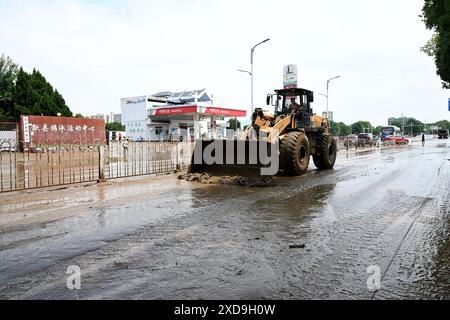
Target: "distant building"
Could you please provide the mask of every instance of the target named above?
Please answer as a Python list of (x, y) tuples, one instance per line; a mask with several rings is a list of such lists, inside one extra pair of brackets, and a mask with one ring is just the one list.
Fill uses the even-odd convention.
[(101, 114), (100, 114), (89, 116), (90, 119), (95, 119), (104, 120), (106, 124), (114, 122), (122, 123), (122, 116), (121, 114), (117, 114), (111, 113), (107, 115)]
[(328, 113), (328, 117), (327, 114), (327, 112), (323, 112), (322, 115), (323, 118), (327, 118), (330, 122), (333, 122), (334, 120), (334, 115), (333, 111), (329, 111)]
[(211, 94), (204, 89), (198, 90), (178, 92), (173, 93), (169, 91), (161, 92), (152, 95), (126, 98), (121, 99), (122, 123), (126, 128), (126, 136), (134, 140), (158, 141), (176, 139), (182, 136), (191, 139), (204, 137), (212, 134), (218, 137), (225, 136), (225, 132), (227, 125), (225, 117), (246, 117), (246, 111), (242, 110), (230, 109), (213, 106), (214, 102)]
[(111, 115), (112, 121), (113, 122), (118, 123), (122, 123), (122, 115), (120, 114), (113, 114)]
[(97, 115), (92, 115), (87, 118), (90, 118), (91, 119), (104, 120), (106, 124), (106, 119), (105, 115), (101, 114), (95, 114)]

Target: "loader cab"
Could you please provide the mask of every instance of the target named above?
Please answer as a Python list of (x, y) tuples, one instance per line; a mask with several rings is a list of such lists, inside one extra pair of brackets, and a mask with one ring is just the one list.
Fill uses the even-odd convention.
[(275, 113), (282, 114), (286, 114), (290, 112), (291, 106), (295, 104), (300, 106), (302, 110), (312, 111), (310, 107), (310, 103), (314, 102), (314, 97), (313, 92), (308, 90), (298, 88), (275, 90), (276, 94), (269, 94), (267, 97), (267, 105), (275, 107)]
[(290, 89), (275, 90), (276, 94), (269, 94), (267, 97), (267, 105), (270, 105), (274, 107), (274, 113), (277, 117), (294, 113), (295, 115), (296, 123), (298, 128), (304, 128), (311, 127), (311, 116), (313, 115), (313, 111), (310, 105), (314, 100), (314, 96), (313, 92), (305, 89), (297, 88)]

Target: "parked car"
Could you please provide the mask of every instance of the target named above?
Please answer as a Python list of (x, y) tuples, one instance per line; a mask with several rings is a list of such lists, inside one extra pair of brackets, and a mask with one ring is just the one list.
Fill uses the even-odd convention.
[(404, 137), (400, 136), (396, 136), (398, 137), (394, 137), (396, 138), (395, 141), (396, 144), (409, 144), (409, 140)]
[(375, 146), (377, 145), (374, 139), (373, 134), (369, 133), (362, 133), (358, 135), (358, 147), (361, 146)]
[(356, 146), (357, 140), (357, 135), (353, 134), (346, 136), (344, 142), (344, 146), (347, 147), (347, 146), (350, 147)]
[(438, 132), (438, 139), (448, 139), (449, 137), (449, 130), (447, 129), (439, 129)]
[(409, 140), (402, 136), (386, 136), (383, 140), (386, 144), (386, 142), (389, 143), (389, 142), (393, 144), (409, 144)]

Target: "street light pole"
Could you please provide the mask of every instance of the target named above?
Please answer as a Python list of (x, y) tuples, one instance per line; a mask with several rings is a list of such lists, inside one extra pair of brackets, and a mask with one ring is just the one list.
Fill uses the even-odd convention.
[[(252, 80), (252, 72), (245, 70), (240, 69), (236, 71), (244, 73), (246, 73), (250, 75), (250, 76)], [(253, 105), (253, 81), (251, 81), (251, 105)], [(253, 114), (253, 111), (250, 113)]]
[[(324, 96), (327, 100), (327, 106), (328, 104), (328, 94), (319, 93), (319, 95)], [(327, 120), (328, 118), (328, 110), (327, 111)], [(328, 107), (326, 108), (328, 109)]]
[(253, 114), (254, 110), (254, 76), (254, 52), (257, 46), (269, 41), (270, 40), (269, 38), (259, 43), (252, 47), (251, 52), (251, 73), (250, 71), (251, 79), (251, 114)]
[(342, 76), (337, 76), (332, 78), (328, 80), (327, 81), (327, 92), (326, 96), (327, 100), (327, 111), (326, 116), (327, 114), (327, 120), (329, 117), (329, 83), (333, 80), (341, 77)]
[(402, 135), (406, 134), (405, 133), (405, 124), (404, 119), (404, 115), (402, 112)]
[(254, 69), (253, 56), (255, 47), (254, 46), (251, 50), (251, 73), (250, 71), (251, 79), (251, 111), (250, 116), (252, 117), (254, 110), (254, 77), (253, 79)]

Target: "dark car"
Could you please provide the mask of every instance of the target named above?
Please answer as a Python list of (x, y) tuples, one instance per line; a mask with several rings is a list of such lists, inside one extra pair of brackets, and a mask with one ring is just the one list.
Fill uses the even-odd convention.
[(441, 129), (439, 130), (438, 131), (438, 139), (448, 139), (449, 137), (449, 130), (445, 129)]
[(376, 146), (376, 143), (374, 139), (373, 134), (369, 133), (362, 133), (358, 135), (358, 146)]

